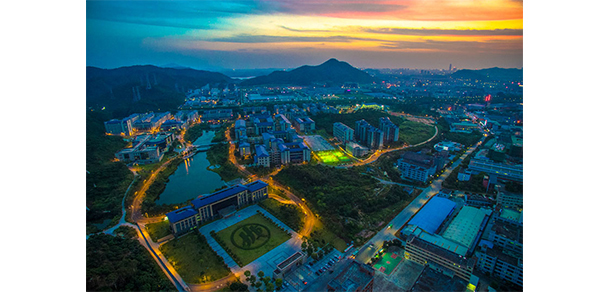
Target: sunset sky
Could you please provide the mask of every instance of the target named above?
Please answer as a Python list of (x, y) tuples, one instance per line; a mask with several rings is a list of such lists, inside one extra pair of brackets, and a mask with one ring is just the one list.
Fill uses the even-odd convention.
[(401, 1), (349, 0), (330, 1), (320, 0), (219, 1), (87, 1), (87, 65), (107, 68), (143, 64), (163, 65), (174, 64), (208, 70), (264, 68), (292, 68), (307, 64), (316, 65), (330, 58), (336, 58), (361, 68), (448, 68), (450, 63), (459, 68), (487, 68), (492, 67), (523, 68), (523, 1), (499, 0), (405, 0)]

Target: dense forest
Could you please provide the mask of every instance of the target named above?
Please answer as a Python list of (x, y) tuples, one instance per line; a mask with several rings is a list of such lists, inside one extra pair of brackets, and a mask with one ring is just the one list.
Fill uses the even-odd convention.
[(86, 262), (87, 287), (87, 291), (166, 291), (177, 290), (157, 265), (147, 250), (139, 244), (137, 240), (129, 238), (116, 237), (104, 234), (92, 235), (87, 241), (86, 252), (87, 264)]
[(357, 233), (366, 228), (371, 228), (370, 224), (376, 224), (379, 218), (371, 219), (378, 213), (391, 206), (395, 206), (409, 197), (406, 193), (399, 188), (389, 187), (387, 189), (380, 186), (375, 179), (360, 173), (355, 168), (339, 169), (318, 164), (316, 165), (292, 165), (283, 169), (275, 177), (278, 181), (294, 190), (297, 194), (306, 199), (307, 204), (319, 213), (331, 231), (348, 241), (355, 239)]
[(88, 112), (86, 117), (87, 121), (86, 126), (87, 130), (86, 135), (86, 188), (87, 219), (87, 225), (88, 233), (97, 231), (97, 228), (90, 223), (99, 223), (104, 220), (116, 218), (121, 215), (121, 207), (122, 199), (127, 189), (133, 178), (133, 174), (129, 170), (124, 163), (113, 161), (115, 153), (124, 147), (128, 144), (121, 137), (105, 135), (105, 129), (102, 121), (109, 119), (108, 113), (96, 112)]

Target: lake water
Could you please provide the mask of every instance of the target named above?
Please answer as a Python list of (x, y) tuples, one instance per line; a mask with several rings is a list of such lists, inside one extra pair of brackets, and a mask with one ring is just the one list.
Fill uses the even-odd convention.
[[(224, 182), (218, 174), (207, 169), (210, 165), (207, 156), (207, 152), (199, 152), (189, 159), (184, 161), (170, 177), (165, 189), (156, 202), (158, 205), (167, 204), (178, 204), (197, 197), (200, 195), (209, 193), (225, 185)], [(209, 145), (214, 136), (214, 131), (204, 131), (201, 137), (194, 141), (193, 145)]]

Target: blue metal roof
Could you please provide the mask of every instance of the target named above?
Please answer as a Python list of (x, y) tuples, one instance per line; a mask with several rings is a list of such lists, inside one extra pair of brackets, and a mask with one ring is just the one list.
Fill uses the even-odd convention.
[(435, 196), (409, 221), (409, 225), (416, 225), (427, 232), (433, 234), (447, 217), (455, 209), (456, 203), (448, 199)]
[(232, 196), (244, 191), (248, 189), (241, 185), (236, 185), (216, 192), (204, 197), (193, 199), (192, 204), (196, 210), (202, 207), (218, 201)]
[(261, 145), (257, 145), (255, 148), (256, 155), (260, 157), (269, 156), (269, 154), (265, 148)]
[(175, 223), (189, 217), (197, 215), (197, 211), (190, 206), (186, 206), (166, 214), (170, 223)]
[(249, 192), (253, 192), (268, 186), (269, 185), (260, 180), (256, 180), (258, 181), (255, 181), (245, 185)]

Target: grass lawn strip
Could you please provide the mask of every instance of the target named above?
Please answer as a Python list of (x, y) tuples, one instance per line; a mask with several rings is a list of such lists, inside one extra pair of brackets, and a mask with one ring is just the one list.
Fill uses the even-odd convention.
[(169, 221), (165, 220), (164, 221), (153, 223), (146, 224), (146, 229), (148, 232), (152, 240), (156, 242), (160, 239), (171, 234), (170, 226)]
[(160, 250), (181, 276), (185, 282), (196, 284), (210, 282), (220, 279), (230, 274), (230, 271), (220, 256), (216, 254), (214, 250), (209, 245), (205, 239), (205, 237), (197, 232), (192, 232), (186, 235), (168, 242), (160, 246)]
[[(271, 222), (261, 214), (256, 214), (236, 224), (217, 232), (217, 236), (224, 242), (229, 250), (226, 251), (235, 259), (237, 256), (243, 267), (276, 247), (288, 240), (291, 236), (287, 234)], [(250, 242), (250, 246), (257, 248), (249, 248), (249, 243), (245, 243), (244, 236), (247, 236), (252, 226), (259, 226), (259, 224), (265, 227), (261, 232), (263, 236), (257, 238), (257, 239)]]

